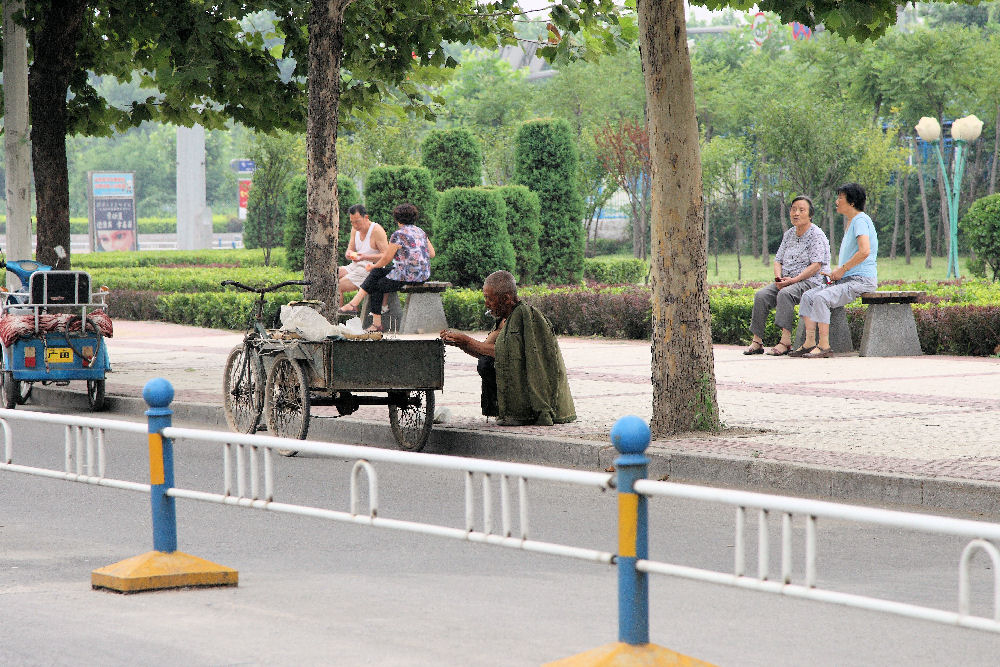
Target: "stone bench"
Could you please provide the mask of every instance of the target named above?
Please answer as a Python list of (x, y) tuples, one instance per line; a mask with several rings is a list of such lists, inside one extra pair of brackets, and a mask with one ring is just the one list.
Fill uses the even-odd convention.
[(880, 291), (861, 294), (862, 303), (868, 306), (866, 310), (864, 328), (859, 351), (860, 356), (884, 357), (895, 356), (916, 356), (922, 354), (913, 313), (912, 306), (926, 292), (918, 291)]
[[(453, 285), (448, 282), (429, 281), (416, 285), (405, 285), (397, 292), (388, 293), (386, 301), (387, 309), (383, 314), (382, 326), (387, 331), (406, 334), (436, 333), (448, 327), (443, 307), (441, 294)], [(370, 301), (366, 295), (360, 310), (364, 313), (363, 326), (368, 327), (371, 323)], [(399, 293), (408, 294), (405, 306), (400, 305)]]
[[(911, 305), (926, 293), (919, 291), (880, 291), (861, 294), (861, 301), (866, 305), (865, 322), (859, 352), (860, 356), (882, 357), (895, 356), (913, 356), (922, 355)], [(831, 309), (830, 343), (834, 353), (853, 352), (853, 344), (845, 307)], [(804, 341), (805, 331), (800, 317), (796, 329), (793, 349), (801, 346)]]

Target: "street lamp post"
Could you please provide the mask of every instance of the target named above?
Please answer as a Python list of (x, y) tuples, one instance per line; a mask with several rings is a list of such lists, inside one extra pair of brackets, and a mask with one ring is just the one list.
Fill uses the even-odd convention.
[(980, 137), (983, 124), (974, 114), (953, 121), (951, 133), (955, 148), (952, 179), (949, 179), (940, 145), (941, 127), (936, 118), (922, 117), (915, 128), (921, 139), (933, 145), (940, 164), (948, 206), (950, 236), (948, 266), (948, 277), (960, 277), (958, 262), (958, 247), (957, 239), (960, 190), (967, 156), (966, 145)]

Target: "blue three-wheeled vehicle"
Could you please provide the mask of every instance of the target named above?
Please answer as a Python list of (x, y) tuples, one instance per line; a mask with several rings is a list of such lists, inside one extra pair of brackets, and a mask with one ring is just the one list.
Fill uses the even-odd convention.
[(89, 408), (95, 411), (103, 409), (105, 402), (105, 376), (110, 367), (105, 341), (112, 333), (111, 321), (106, 312), (107, 289), (92, 293), (90, 275), (83, 271), (63, 271), (29, 260), (5, 261), (0, 254), (0, 264), (19, 279), (21, 287), (14, 291), (0, 290), (0, 350), (3, 356), (0, 371), (0, 404), (9, 409), (28, 401), (33, 383), (65, 385), (72, 381), (86, 381)]

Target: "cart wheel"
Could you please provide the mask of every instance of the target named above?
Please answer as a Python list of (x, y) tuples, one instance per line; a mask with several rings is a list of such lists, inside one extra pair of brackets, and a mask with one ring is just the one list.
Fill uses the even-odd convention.
[(396, 395), (397, 400), (405, 396), (405, 405), (389, 404), (389, 411), (390, 423), (393, 434), (400, 449), (411, 451), (420, 451), (425, 445), (429, 437), (432, 426), (435, 401), (433, 391), (417, 390), (404, 395)]
[(2, 383), (3, 404), (5, 408), (12, 409), (16, 407), (21, 392), (20, 387), (20, 381), (14, 379), (11, 371), (2, 371), (0, 374), (0, 383)]
[(17, 403), (20, 405), (26, 404), (32, 395), (33, 383), (25, 381), (19, 381), (20, 387), (17, 398)]
[(87, 380), (87, 390), (88, 404), (91, 411), (100, 411), (104, 409), (105, 405), (105, 380)]
[[(306, 376), (299, 362), (283, 355), (276, 359), (267, 376), (264, 404), (265, 419), (269, 430), (273, 436), (304, 439), (308, 431), (310, 415), (310, 399)], [(277, 449), (279, 453), (285, 456), (295, 456), (298, 450), (289, 450)]]
[(264, 386), (260, 359), (255, 348), (250, 348), (249, 356), (245, 355), (243, 346), (237, 346), (230, 353), (227, 359), (223, 377), (224, 411), (227, 423), (232, 431), (251, 434), (256, 432), (263, 408)]

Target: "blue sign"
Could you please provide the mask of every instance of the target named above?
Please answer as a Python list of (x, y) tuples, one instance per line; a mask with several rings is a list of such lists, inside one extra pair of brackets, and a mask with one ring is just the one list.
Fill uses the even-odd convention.
[(233, 169), (239, 173), (251, 173), (255, 171), (255, 161), (248, 159), (233, 159), (230, 164)]

